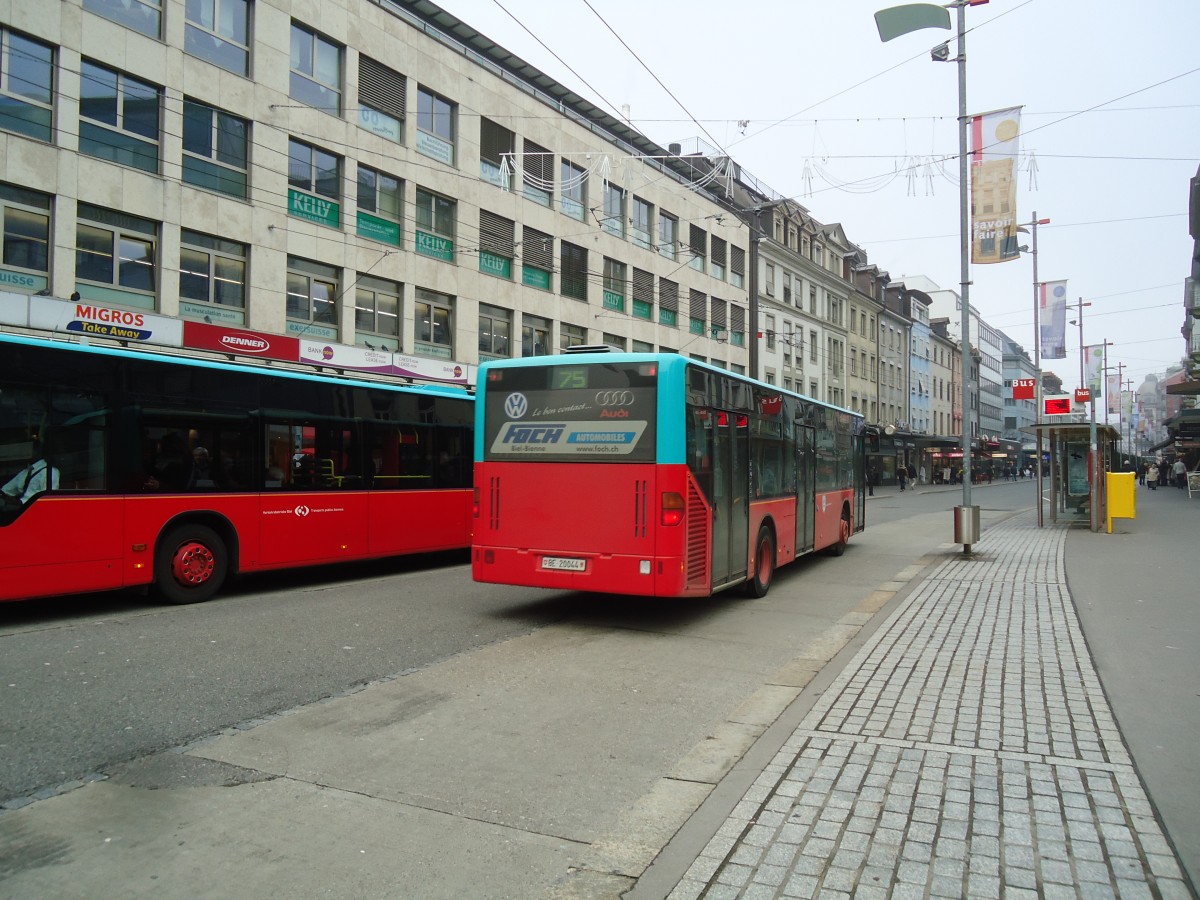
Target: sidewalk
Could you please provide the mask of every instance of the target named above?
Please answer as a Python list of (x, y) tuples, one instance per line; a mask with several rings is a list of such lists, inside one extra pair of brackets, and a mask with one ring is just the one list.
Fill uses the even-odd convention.
[[(920, 897), (1192, 897), (1179, 863), (1159, 827), (1094, 670), (1066, 584), (1064, 557), (1067, 526), (1037, 529), (1032, 511), (986, 530), (972, 559), (947, 558), (900, 604), (815, 702), (695, 861), (667, 888), (670, 900), (699, 898)], [(661, 895), (662, 875), (651, 866), (629, 899)]]

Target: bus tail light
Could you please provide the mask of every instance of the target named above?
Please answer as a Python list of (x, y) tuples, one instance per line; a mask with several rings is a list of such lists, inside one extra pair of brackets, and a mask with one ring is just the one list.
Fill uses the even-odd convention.
[(480, 492), (478, 487), (474, 487), (473, 492), (473, 497), (472, 512), (473, 518), (479, 518), (480, 512)]
[(662, 496), (661, 515), (661, 522), (663, 526), (674, 526), (680, 524), (684, 518), (684, 501), (682, 496), (675, 492), (664, 492)]

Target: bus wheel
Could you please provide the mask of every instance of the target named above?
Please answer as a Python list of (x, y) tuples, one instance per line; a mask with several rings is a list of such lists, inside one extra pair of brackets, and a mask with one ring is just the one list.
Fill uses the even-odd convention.
[(830, 556), (842, 556), (845, 552), (851, 534), (849, 514), (843, 513), (840, 522), (838, 540), (827, 549)]
[(765, 525), (760, 528), (755, 546), (754, 567), (753, 573), (748, 585), (748, 593), (757, 598), (764, 597), (768, 592), (772, 582), (775, 565), (775, 549), (774, 542), (770, 529)]
[(183, 525), (169, 531), (161, 541), (156, 555), (154, 585), (157, 596), (167, 603), (178, 604), (201, 602), (211, 599), (222, 586), (228, 571), (228, 556), (224, 542), (212, 529), (202, 525)]

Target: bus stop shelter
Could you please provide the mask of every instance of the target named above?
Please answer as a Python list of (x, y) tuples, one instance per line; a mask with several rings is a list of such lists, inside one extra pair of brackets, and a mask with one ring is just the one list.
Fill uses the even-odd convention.
[(1094, 452), (1092, 446), (1093, 425), (1088, 422), (1052, 422), (1023, 427), (1022, 432), (1036, 438), (1043, 461), (1048, 451), (1049, 462), (1042, 464), (1042, 470), (1049, 469), (1049, 487), (1040, 481), (1038, 496), (1038, 525), (1045, 523), (1045, 508), (1049, 509), (1050, 523), (1088, 524), (1092, 531), (1099, 531), (1107, 516), (1107, 500), (1106, 479), (1102, 476), (1119, 464), (1118, 446), (1120, 438), (1119, 430), (1098, 422), (1094, 427), (1096, 446)]

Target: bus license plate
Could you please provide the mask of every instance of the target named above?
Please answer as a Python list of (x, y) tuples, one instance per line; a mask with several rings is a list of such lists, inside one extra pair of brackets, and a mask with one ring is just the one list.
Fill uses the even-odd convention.
[(551, 557), (542, 557), (542, 568), (544, 569), (581, 572), (586, 570), (586, 559)]

